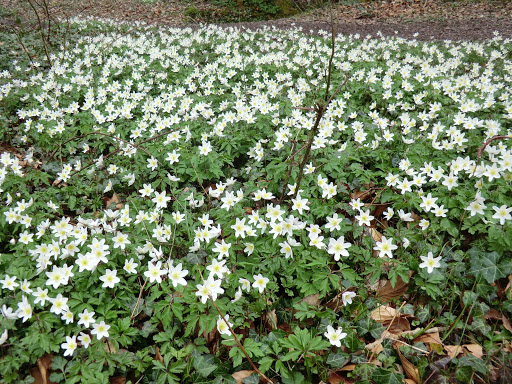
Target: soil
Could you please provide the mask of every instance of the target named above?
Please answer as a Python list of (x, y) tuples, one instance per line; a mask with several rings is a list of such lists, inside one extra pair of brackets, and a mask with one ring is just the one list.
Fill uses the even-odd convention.
[[(383, 35), (426, 40), (480, 40), (492, 38), (495, 31), (505, 38), (512, 38), (512, 0), (392, 0), (384, 1), (340, 0), (331, 9), (327, 7), (278, 20), (224, 24), (221, 26), (234, 26), (255, 29), (265, 25), (279, 28), (302, 27), (305, 32), (331, 29), (329, 22), (332, 16), (338, 32), (344, 34), (358, 34), (362, 37)], [(142, 21), (148, 23), (175, 26), (198, 26), (203, 20), (191, 18), (187, 9), (193, 8), (201, 10), (200, 14), (216, 11), (211, 1), (191, 0), (75, 0), (60, 1), (46, 0), (50, 5), (50, 12), (61, 17), (90, 16), (129, 21)], [(29, 0), (0, 0), (0, 24), (8, 25), (15, 14), (30, 19), (32, 12), (28, 6)]]

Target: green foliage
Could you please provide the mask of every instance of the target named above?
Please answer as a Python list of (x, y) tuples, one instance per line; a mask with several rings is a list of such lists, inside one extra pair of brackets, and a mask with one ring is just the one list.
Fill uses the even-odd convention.
[[(406, 345), (403, 353), (425, 380), (445, 345), (482, 345), (487, 361), (461, 352), (442, 372), (464, 383), (488, 375), (511, 336), (503, 317), (512, 315), (512, 293), (506, 288), (511, 271), (511, 140), (494, 140), (479, 159), (477, 150), (493, 135), (510, 135), (510, 41), (499, 38), (483, 43), (420, 42), (397, 39), (364, 40), (340, 36), (336, 43), (328, 98), (324, 98), (331, 40), (294, 31), (237, 31), (210, 26), (192, 30), (169, 30), (105, 22), (76, 21), (70, 25), (77, 38), (52, 54), (52, 67), (30, 66), (28, 57), (15, 63), (5, 59), (0, 81), (0, 200), (0, 335), (2, 339), (0, 373), (4, 383), (29, 382), (29, 371), (43, 355), (53, 355), (51, 381), (62, 383), (107, 383), (114, 375), (142, 383), (234, 383), (233, 372), (252, 370), (249, 358), (260, 371), (245, 378), (244, 383), (257, 383), (264, 375), (283, 383), (327, 382), (332, 371), (354, 363), (348, 377), (359, 382), (401, 383), (404, 376), (395, 372), (401, 361), (388, 334), (395, 331)], [(278, 14), (277, 2), (244, 1), (245, 10)], [(437, 326), (442, 345), (421, 337)], [(215, 6), (236, 9), (239, 4), (222, 1)], [(190, 18), (200, 17), (191, 7)]]

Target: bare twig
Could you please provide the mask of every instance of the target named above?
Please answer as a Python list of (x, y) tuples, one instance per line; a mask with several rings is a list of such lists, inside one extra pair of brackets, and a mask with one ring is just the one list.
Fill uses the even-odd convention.
[(273, 384), (272, 380), (271, 380), (264, 374), (260, 371), (252, 361), (247, 352), (243, 346), (232, 328), (229, 323), (226, 319), (224, 315), (216, 304), (214, 300), (211, 300), (211, 302), (227, 326), (234, 339), (238, 346), (241, 350), (249, 363), (253, 368), (263, 379), (267, 381), (267, 383)]

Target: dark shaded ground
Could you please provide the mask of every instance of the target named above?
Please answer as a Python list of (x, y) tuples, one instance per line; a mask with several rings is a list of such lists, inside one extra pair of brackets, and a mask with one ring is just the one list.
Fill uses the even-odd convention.
[[(397, 36), (422, 40), (479, 40), (491, 38), (496, 30), (504, 38), (512, 38), (512, 0), (489, 0), (485, 1), (473, 0), (390, 0), (385, 1), (341, 3), (333, 6), (333, 13), (339, 33), (377, 36), (379, 31), (385, 36)], [(67, 0), (58, 2), (52, 2), (51, 12), (55, 15), (62, 17), (81, 16), (93, 16), (130, 21), (143, 21), (147, 23), (174, 26), (196, 26), (205, 20), (188, 18), (186, 9), (192, 5), (204, 11), (214, 10), (212, 3), (208, 1), (160, 0)], [(224, 26), (235, 26), (255, 29), (264, 25), (285, 28), (300, 26), (305, 32), (331, 29), (328, 22), (331, 16), (331, 9), (323, 8), (289, 18), (270, 21), (220, 24)], [(21, 15), (28, 19), (33, 15), (28, 5), (28, 0), (0, 0), (0, 24), (8, 27), (14, 15)]]
[[(418, 21), (402, 24), (385, 22), (367, 23), (346, 22), (346, 21), (335, 23), (337, 32), (345, 35), (358, 34), (362, 37), (369, 35), (376, 37), (380, 33), (385, 36), (397, 36), (410, 39), (414, 39), (427, 41), (432, 40), (482, 40), (492, 38), (495, 31), (505, 38), (512, 38), (512, 19), (506, 20), (499, 20), (487, 18), (482, 18), (471, 20), (435, 21)], [(223, 26), (235, 26), (244, 27), (250, 29), (256, 29), (262, 25), (275, 26), (281, 29), (285, 29), (293, 27), (301, 27), (305, 33), (311, 31), (315, 33), (320, 30), (331, 31), (330, 23), (317, 21), (301, 21), (277, 20), (275, 21), (238, 23), (232, 24), (223, 24)]]

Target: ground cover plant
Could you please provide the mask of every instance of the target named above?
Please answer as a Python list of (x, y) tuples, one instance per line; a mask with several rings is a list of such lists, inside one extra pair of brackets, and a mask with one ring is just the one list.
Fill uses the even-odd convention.
[(31, 382), (30, 369), (38, 365), (43, 376), (55, 383), (107, 383), (113, 378), (140, 383), (358, 382), (362, 383), (491, 382), (510, 378), (511, 325), (512, 169), (512, 69), (511, 40), (498, 36), (486, 42), (422, 42), (393, 38), (338, 37), (305, 35), (300, 31), (248, 31), (210, 26), (197, 29), (161, 29), (103, 21), (75, 20), (73, 26), (82, 32), (75, 42), (50, 55), (50, 61), (15, 62), (1, 73), (0, 94), (2, 148), (0, 173), (2, 205), (0, 219), (1, 382)]

